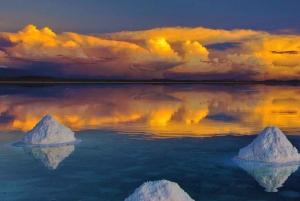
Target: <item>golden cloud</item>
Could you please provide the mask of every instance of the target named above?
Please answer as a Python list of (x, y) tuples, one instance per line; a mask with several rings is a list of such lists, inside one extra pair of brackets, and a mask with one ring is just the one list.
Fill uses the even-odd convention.
[[(174, 73), (180, 78), (180, 74), (189, 75), (199, 74), (199, 79), (205, 79), (207, 74), (211, 75), (215, 74), (224, 78), (229, 78), (237, 72), (242, 80), (243, 74), (249, 79), (263, 80), (268, 79), (292, 79), (299, 78), (300, 64), (300, 35), (277, 35), (261, 31), (247, 30), (220, 30), (208, 29), (200, 27), (196, 28), (184, 28), (180, 27), (170, 28), (160, 28), (142, 31), (131, 31), (97, 35), (92, 36), (66, 32), (57, 34), (47, 27), (38, 30), (34, 25), (29, 25), (17, 33), (0, 33), (0, 37), (12, 45), (0, 47), (0, 62), (4, 62), (4, 57), (10, 61), (12, 67), (22, 68), (22, 61), (41, 62), (52, 62), (61, 67), (61, 72), (68, 75), (105, 76), (140, 78), (163, 78), (165, 74)], [(226, 47), (216, 48), (220, 44), (230, 44)]]

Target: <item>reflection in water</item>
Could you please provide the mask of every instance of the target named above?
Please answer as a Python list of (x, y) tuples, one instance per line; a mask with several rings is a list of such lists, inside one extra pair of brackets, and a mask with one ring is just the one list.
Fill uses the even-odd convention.
[(186, 90), (187, 86), (177, 85), (97, 85), (95, 86), (72, 86), (68, 88), (61, 86), (57, 86), (41, 88), (26, 88), (16, 87), (10, 90), (4, 87), (0, 88), (0, 94), (8, 96), (0, 96), (0, 129), (5, 130), (21, 130), (25, 132), (31, 129), (45, 114), (50, 114), (63, 124), (76, 131), (87, 129), (112, 129), (124, 133), (143, 133), (150, 134), (155, 137), (207, 136), (233, 134), (256, 134), (267, 126), (276, 125), (287, 133), (296, 135), (300, 124), (300, 91), (298, 87), (288, 86), (276, 86), (254, 85), (245, 86), (197, 85), (188, 85), (190, 90)]
[(29, 147), (23, 147), (24, 150), (26, 154), (33, 157), (35, 160), (45, 165), (49, 170), (53, 170), (56, 169), (60, 162), (62, 161), (71, 154), (74, 150), (74, 146), (72, 145), (70, 146), (50, 147), (49, 148)]
[(238, 160), (234, 160), (239, 166), (252, 176), (253, 176), (260, 186), (264, 187), (266, 192), (278, 192), (277, 188), (278, 188), (282, 187), (284, 183), (292, 173), (293, 173), (298, 170), (299, 165), (283, 166), (275, 167), (277, 166), (271, 166), (264, 164), (260, 164), (253, 162), (244, 161)]

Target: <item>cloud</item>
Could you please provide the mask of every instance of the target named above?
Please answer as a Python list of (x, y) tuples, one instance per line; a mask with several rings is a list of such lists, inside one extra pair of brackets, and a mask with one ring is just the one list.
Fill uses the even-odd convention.
[(169, 28), (160, 28), (142, 31), (131, 31), (97, 35), (84, 35), (76, 33), (65, 32), (57, 34), (47, 27), (39, 29), (33, 25), (29, 25), (20, 31), (15, 33), (0, 32), (0, 65), (21, 69), (26, 69), (38, 76), (40, 74), (52, 76), (59, 75), (67, 77), (120, 78), (150, 79), (157, 78), (164, 78), (165, 74), (173, 78), (187, 78), (218, 77), (222, 79), (229, 79), (235, 77), (258, 80), (269, 79), (294, 79), (299, 78), (300, 64), (299, 54), (300, 50), (300, 36), (288, 34), (277, 35), (261, 31), (247, 30), (233, 30), (207, 29), (202, 27), (194, 28), (177, 27)]
[(149, 30), (141, 31), (134, 31), (120, 32), (108, 34), (102, 34), (98, 36), (108, 39), (126, 41), (135, 43), (137, 41), (142, 41), (146, 38), (159, 38), (163, 37), (167, 41), (170, 43), (190, 41), (197, 41), (202, 44), (206, 45), (218, 43), (233, 42), (253, 38), (264, 36), (269, 34), (266, 32), (257, 31), (249, 30), (237, 30), (239, 29), (229, 31), (227, 30), (215, 29), (211, 29), (200, 27), (196, 28), (176, 27), (172, 27), (168, 28), (158, 28)]
[(290, 51), (270, 51), (274, 54), (297, 54), (300, 52), (292, 50)]
[(191, 80), (189, 79), (196, 80), (222, 80), (226, 79), (231, 80), (252, 80), (254, 76), (255, 77), (260, 76), (260, 72), (248, 70), (239, 69), (235, 71), (233, 70), (225, 72), (227, 73), (210, 72), (194, 73), (174, 72), (165, 72), (164, 77), (171, 79), (186, 80)]
[(206, 48), (211, 49), (219, 50), (223, 51), (231, 48), (239, 47), (240, 43), (238, 42), (226, 42), (224, 43), (218, 43), (207, 45)]
[(0, 59), (3, 58), (4, 58), (8, 55), (4, 54), (6, 53), (0, 50)]
[(11, 41), (6, 39), (2, 37), (1, 38), (1, 33), (0, 36), (0, 51), (3, 51), (5, 49), (3, 48), (10, 47), (14, 46), (14, 45)]

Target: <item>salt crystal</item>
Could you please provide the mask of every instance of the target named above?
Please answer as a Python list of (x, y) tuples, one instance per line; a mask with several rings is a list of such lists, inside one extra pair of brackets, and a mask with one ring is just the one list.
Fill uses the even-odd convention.
[(60, 123), (50, 115), (46, 115), (40, 122), (38, 122), (36, 126), (25, 134), (22, 139), (22, 143), (30, 145), (35, 145), (42, 144), (40, 145), (51, 144), (57, 144), (71, 142), (76, 141), (76, 139), (74, 136), (74, 132), (72, 132), (69, 128), (65, 126)]
[(146, 182), (139, 187), (135, 191), (132, 195), (125, 199), (125, 201), (178, 201), (194, 201), (185, 191), (181, 189), (177, 183), (172, 182), (165, 180), (159, 180), (161, 181), (147, 182)]
[(240, 149), (239, 153), (238, 158), (246, 160), (273, 163), (284, 163), (291, 162), (300, 161), (300, 156), (297, 150), (290, 142), (286, 137), (281, 131), (280, 129), (275, 126), (271, 126), (265, 128), (247, 147)]

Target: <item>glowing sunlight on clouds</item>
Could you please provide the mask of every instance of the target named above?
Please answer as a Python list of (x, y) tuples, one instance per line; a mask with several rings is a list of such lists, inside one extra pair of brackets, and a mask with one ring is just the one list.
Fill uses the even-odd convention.
[(39, 29), (33, 25), (29, 25), (17, 33), (10, 33), (0, 32), (0, 65), (7, 65), (11, 67), (34, 71), (37, 75), (44, 70), (45, 62), (52, 67), (53, 73), (48, 75), (62, 74), (66, 76), (101, 77), (149, 79), (156, 78), (189, 79), (253, 79), (257, 80), (272, 79), (295, 79), (300, 77), (300, 35), (278, 35), (260, 31), (246, 30), (230, 30), (208, 29), (200, 27), (196, 28), (183, 28), (179, 27), (169, 28), (160, 28), (142, 31), (131, 31), (97, 35), (87, 35), (65, 32), (57, 34), (47, 27)]

